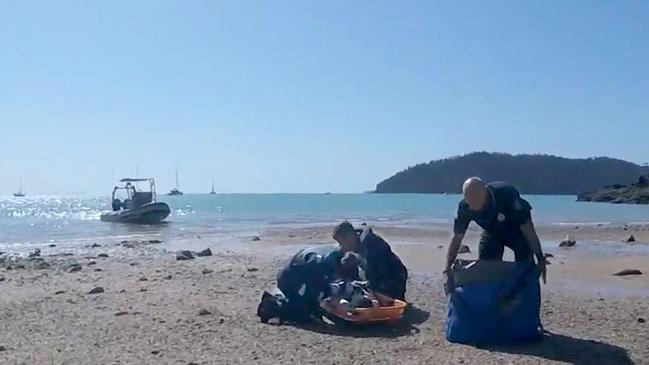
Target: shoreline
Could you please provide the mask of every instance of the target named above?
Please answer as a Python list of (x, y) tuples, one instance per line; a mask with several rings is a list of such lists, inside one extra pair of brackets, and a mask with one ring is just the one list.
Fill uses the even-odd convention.
[[(262, 229), (239, 232), (200, 234), (191, 231), (168, 236), (163, 233), (141, 233), (127, 237), (79, 240), (71, 244), (37, 244), (26, 246), (13, 246), (19, 249), (9, 250), (5, 247), (0, 254), (0, 259), (4, 256), (5, 260), (12, 261), (27, 259), (30, 253), (38, 248), (42, 253), (42, 258), (73, 257), (79, 258), (90, 257), (100, 251), (108, 254), (112, 257), (130, 257), (133, 248), (144, 248), (150, 256), (172, 256), (176, 251), (183, 250), (199, 251), (209, 246), (213, 252), (233, 252), (246, 253), (259, 249), (288, 258), (300, 248), (317, 245), (336, 245), (331, 236), (333, 224), (318, 224), (295, 227), (266, 227)], [(624, 225), (610, 226), (601, 225), (575, 226), (540, 225), (536, 227), (545, 253), (553, 254), (548, 269), (550, 275), (556, 273), (559, 280), (575, 280), (589, 283), (638, 286), (637, 282), (648, 282), (640, 287), (649, 289), (649, 280), (611, 280), (610, 276), (615, 272), (629, 268), (637, 268), (649, 275), (649, 225)], [(452, 228), (450, 224), (437, 224), (428, 228), (387, 225), (371, 225), (374, 230), (388, 241), (410, 270), (433, 276), (438, 274), (443, 266)], [(466, 259), (477, 258), (480, 229), (472, 223), (463, 242), (472, 252), (459, 257)], [(577, 240), (576, 247), (562, 248), (557, 246), (567, 235)], [(504, 260), (513, 260), (511, 252), (506, 248)], [(624, 242), (630, 235), (634, 236), (635, 242)], [(0, 273), (7, 264), (0, 260)]]
[[(12, 246), (17, 247), (22, 245), (32, 247), (40, 247), (52, 244), (58, 245), (71, 242), (85, 243), (99, 241), (112, 241), (116, 239), (128, 240), (156, 236), (163, 236), (176, 239), (183, 239), (189, 234), (207, 235), (228, 234), (232, 237), (246, 235), (254, 235), (255, 233), (292, 230), (305, 230), (317, 228), (330, 228), (344, 219), (332, 219), (319, 220), (271, 221), (249, 222), (245, 223), (239, 222), (231, 227), (216, 220), (216, 225), (210, 226), (203, 223), (197, 226), (192, 226), (184, 222), (166, 221), (157, 225), (125, 225), (118, 223), (102, 223), (101, 227), (110, 227), (111, 224), (120, 229), (115, 231), (107, 230), (103, 236), (80, 236), (76, 234), (68, 237), (58, 234), (38, 240), (16, 241), (0, 241), (0, 251)], [(649, 238), (649, 220), (644, 221), (598, 222), (593, 221), (573, 222), (535, 222), (536, 229), (542, 229), (546, 234), (563, 233), (572, 233), (572, 229), (576, 231), (581, 229), (591, 233), (597, 233), (627, 231), (631, 233), (646, 231)], [(349, 221), (355, 225), (366, 223), (374, 227), (381, 227), (385, 229), (398, 229), (424, 231), (443, 231), (452, 229), (452, 219), (408, 219), (378, 218), (364, 219), (350, 218)], [(591, 235), (587, 238), (598, 239), (596, 235)], [(88, 221), (94, 223), (99, 223), (99, 219)], [(480, 228), (472, 225), (474, 231)]]

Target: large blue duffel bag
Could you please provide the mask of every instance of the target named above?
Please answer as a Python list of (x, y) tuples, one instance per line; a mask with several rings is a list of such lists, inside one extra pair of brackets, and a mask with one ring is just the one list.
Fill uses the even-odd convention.
[(543, 332), (540, 317), (540, 287), (537, 270), (532, 262), (472, 261), (457, 262), (451, 273), (454, 279), (454, 287), (450, 295), (447, 329), (447, 338), (449, 342), (478, 345), (507, 344), (541, 339)]

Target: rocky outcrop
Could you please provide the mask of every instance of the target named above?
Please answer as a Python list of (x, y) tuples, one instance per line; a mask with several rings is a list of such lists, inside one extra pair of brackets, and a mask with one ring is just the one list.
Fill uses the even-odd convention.
[(621, 185), (619, 184), (607, 186), (599, 190), (594, 191), (581, 194), (578, 195), (578, 201), (587, 202), (603, 202), (617, 204), (649, 204), (649, 175), (642, 175), (635, 184), (627, 185)]

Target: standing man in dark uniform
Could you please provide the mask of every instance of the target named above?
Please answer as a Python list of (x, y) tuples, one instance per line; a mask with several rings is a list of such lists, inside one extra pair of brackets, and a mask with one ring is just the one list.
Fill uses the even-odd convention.
[(516, 261), (533, 260), (536, 256), (538, 268), (544, 282), (546, 281), (546, 264), (539, 240), (533, 225), (530, 212), (532, 208), (528, 202), (521, 197), (517, 189), (510, 185), (503, 183), (485, 183), (479, 178), (473, 177), (466, 180), (463, 186), (464, 199), (459, 203), (457, 214), (454, 223), (454, 235), (448, 250), (446, 267), (444, 273), (448, 272), (456, 258), (465, 233), (471, 221), (476, 222), (483, 230), (479, 246), (479, 259), (484, 260), (502, 260), (505, 245), (513, 250)]

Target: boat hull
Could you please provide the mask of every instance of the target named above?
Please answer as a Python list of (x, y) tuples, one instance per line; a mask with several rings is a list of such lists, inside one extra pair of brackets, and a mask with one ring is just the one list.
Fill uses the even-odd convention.
[(170, 212), (170, 207), (165, 203), (157, 202), (143, 205), (137, 208), (109, 212), (101, 215), (100, 220), (106, 222), (130, 223), (141, 224), (154, 224), (159, 223), (169, 216)]

